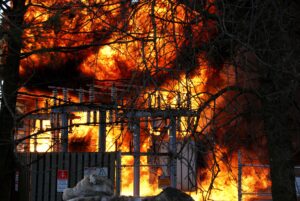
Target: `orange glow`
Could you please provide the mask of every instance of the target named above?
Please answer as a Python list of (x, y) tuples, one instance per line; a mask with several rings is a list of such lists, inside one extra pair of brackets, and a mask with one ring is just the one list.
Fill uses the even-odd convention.
[[(30, 151), (32, 152), (36, 151), (39, 152), (43, 152), (52, 151), (51, 142), (52, 141), (50, 132), (44, 132), (42, 133), (35, 137), (37, 138), (31, 138), (30, 141)], [(37, 122), (36, 129), (35, 127), (32, 131), (32, 133), (40, 132), (39, 131), (45, 130), (48, 128), (50, 128), (50, 121), (48, 120), (43, 120), (42, 124), (41, 125), (41, 121)]]
[[(199, 185), (203, 192), (199, 193), (194, 192), (190, 194), (194, 199), (200, 201), (209, 199), (210, 200), (223, 200), (225, 201), (238, 200), (238, 187), (237, 181), (238, 169), (237, 154), (234, 154), (231, 159), (230, 164), (222, 160), (222, 154), (227, 153), (227, 149), (222, 149), (217, 147), (218, 151), (216, 151), (217, 155), (216, 160), (220, 169), (220, 171), (217, 176), (213, 184), (213, 189), (210, 193), (204, 190), (210, 189), (209, 188), (213, 174), (212, 169), (207, 169), (203, 171), (199, 171), (201, 175), (205, 175), (208, 177), (204, 180), (200, 181)], [(242, 194), (243, 200), (250, 200), (256, 197), (255, 195), (247, 195), (247, 193), (258, 193), (260, 192), (265, 193), (269, 193), (270, 191), (271, 182), (269, 176), (269, 168), (262, 168), (246, 166), (242, 168)], [(215, 172), (217, 167), (210, 164), (214, 168)]]
[[(69, 135), (69, 143), (72, 144), (72, 142), (77, 143), (81, 141), (84, 144), (78, 149), (80, 150), (88, 152), (97, 152), (98, 150), (98, 126), (88, 125), (79, 125), (81, 126), (76, 126), (72, 127), (72, 131)], [(74, 115), (80, 118), (77, 118), (73, 119), (72, 124), (76, 125), (77, 124), (82, 124), (87, 123), (88, 119), (88, 113), (86, 112), (75, 112)], [(93, 120), (93, 113), (90, 113), (90, 121)], [(76, 151), (76, 147), (74, 148), (75, 150), (73, 151)]]
[[(60, 1), (52, 0), (32, 0), (25, 15), (25, 21), (28, 25), (24, 29), (22, 53), (28, 56), (21, 61), (20, 72), (21, 76), (34, 74), (36, 69), (47, 68), (54, 69), (63, 68), (68, 65), (67, 61), (77, 61), (71, 64), (84, 77), (86, 76), (92, 80), (108, 80), (129, 79), (133, 82), (143, 78), (139, 76), (146, 72), (152, 77), (142, 90), (137, 92), (137, 98), (133, 100), (129, 97), (124, 98), (129, 104), (133, 104), (139, 109), (176, 109), (191, 110), (196, 111), (215, 93), (225, 87), (235, 84), (235, 68), (226, 64), (220, 69), (213, 69), (202, 50), (202, 44), (209, 41), (216, 32), (215, 22), (209, 20), (205, 21), (199, 13), (185, 5), (172, 1), (157, 0), (154, 6), (151, 1), (141, 0), (136, 6), (122, 0), (82, 0), (78, 1), (64, 0)], [(234, 153), (230, 162), (231, 168), (223, 161), (221, 153), (230, 155), (226, 148), (218, 148), (216, 153), (220, 171), (212, 186), (213, 174), (212, 170), (216, 170), (213, 165), (211, 156), (206, 157), (208, 166), (199, 170), (198, 192), (189, 192), (196, 201), (207, 200), (237, 200), (237, 159)], [(69, 141), (72, 145), (71, 151), (82, 151), (97, 152), (99, 147), (98, 143), (99, 126), (92, 123), (93, 118), (98, 122), (99, 113), (85, 112), (71, 112), (73, 126), (69, 130)], [(205, 135), (214, 129), (213, 121), (217, 110), (228, 103), (224, 95), (209, 103), (199, 114), (199, 118), (192, 116), (181, 116), (177, 133), (178, 141), (193, 136), (194, 132)], [(107, 112), (106, 143), (106, 151), (113, 151), (132, 152), (132, 132), (129, 123), (125, 121), (123, 125), (115, 123), (118, 118), (115, 111)], [(141, 196), (145, 196), (157, 194), (162, 190), (158, 188), (158, 177), (162, 175), (162, 168), (154, 169), (148, 166), (147, 157), (141, 156)], [(150, 119), (148, 124), (141, 126), (141, 152), (147, 152), (151, 147), (153, 137), (163, 137), (169, 133), (166, 129), (169, 125), (166, 119)], [(243, 174), (243, 191), (248, 192), (255, 192), (261, 189), (267, 189), (270, 185), (267, 168), (260, 171), (252, 168), (245, 168)], [(133, 156), (122, 156), (122, 195), (133, 195)], [(46, 132), (35, 139), (30, 139), (30, 151), (36, 151), (40, 152), (53, 151), (51, 147), (52, 133)], [(31, 99), (30, 110), (45, 107), (46, 97), (41, 99), (36, 105)], [(45, 120), (42, 125), (36, 125), (31, 134), (50, 127), (50, 120)], [(31, 94), (52, 96), (51, 93), (30, 90)], [(217, 13), (216, 7), (213, 5), (206, 8), (209, 14)], [(70, 95), (72, 102), (79, 102), (78, 97)], [(78, 125), (88, 123), (88, 113), (90, 117), (91, 125)], [(183, 59), (187, 60), (191, 64), (184, 65)], [(23, 88), (19, 91), (27, 92), (27, 88)], [(156, 79), (161, 79), (159, 84), (155, 83)], [(49, 108), (54, 103), (49, 100)], [(104, 98), (98, 94), (100, 101)], [(60, 92), (58, 98), (63, 98)], [(191, 62), (190, 55), (194, 55)], [(213, 4), (213, 0), (207, 2)]]
[[(201, 175), (206, 175), (205, 179), (199, 179), (198, 184), (199, 188), (198, 192), (191, 192), (189, 193), (195, 200), (200, 201), (205, 198), (213, 200), (237, 200), (237, 160), (235, 154), (231, 160), (231, 169), (228, 169), (228, 164), (224, 163), (221, 154), (216, 157), (220, 168), (220, 172), (214, 181), (213, 188), (209, 195), (206, 191), (210, 186), (212, 177), (211, 176), (212, 173), (210, 167), (199, 171)], [(190, 92), (192, 97), (191, 104), (191, 109), (197, 109), (202, 102), (196, 99), (207, 100), (208, 96), (204, 94), (196, 95), (204, 90), (207, 77), (205, 77), (210, 73), (205, 66), (195, 76), (188, 80), (186, 85), (185, 76), (181, 76), (181, 80), (173, 81), (162, 86), (163, 88), (182, 93), (182, 108), (187, 107), (185, 99), (188, 87), (194, 86)], [(126, 138), (125, 133), (131, 134), (126, 125), (125, 130), (121, 130), (120, 126), (109, 124), (110, 121), (115, 119), (114, 113), (107, 112), (107, 141), (106, 143), (107, 151), (116, 151), (116, 145), (123, 145), (118, 149), (126, 153), (130, 151), (128, 140), (132, 140), (131, 136)], [(268, 169), (257, 170), (257, 168), (243, 168), (243, 192), (257, 192), (257, 189), (267, 189), (270, 185)], [(98, 151), (98, 126), (82, 126), (74, 127), (69, 135), (69, 141), (76, 139), (81, 139), (88, 140), (88, 148), (85, 148), (84, 151)], [(147, 196), (157, 194), (162, 190), (158, 186), (158, 176), (162, 173), (156, 172), (156, 179), (151, 179), (151, 167), (147, 166), (142, 166), (140, 172), (141, 196)], [(122, 168), (122, 195), (132, 195), (133, 191), (133, 156), (122, 156), (122, 165), (127, 166)], [(176, 95), (166, 90), (159, 93), (152, 97), (151, 102), (152, 106), (157, 106), (156, 98), (159, 94), (161, 97), (161, 108), (166, 108), (168, 104), (175, 108), (176, 102)], [(38, 137), (36, 151), (41, 152), (47, 151), (50, 146), (51, 134), (48, 132)], [(207, 108), (201, 118), (197, 129), (202, 130), (213, 114), (211, 110), (212, 106)], [(176, 132), (179, 139), (190, 135), (190, 131), (186, 131), (189, 124), (187, 117), (181, 117), (181, 126), (182, 132)], [(87, 123), (87, 112), (75, 112), (73, 115), (77, 117), (72, 120), (73, 125)], [(146, 136), (141, 145), (141, 152), (147, 152), (151, 144), (150, 136)], [(147, 157), (141, 156), (141, 165), (147, 165)], [(148, 132), (158, 135), (162, 134), (158, 131), (154, 131), (152, 125), (148, 125), (152, 129)], [(50, 122), (44, 120), (43, 128), (50, 127)], [(225, 99), (221, 98), (217, 100), (217, 104), (222, 105)], [(219, 148), (218, 153), (227, 153), (228, 150)], [(30, 151), (34, 151), (33, 140), (31, 140), (31, 146)], [(232, 71), (230, 70), (222, 72), (224, 76)], [(244, 196), (245, 200), (250, 199), (249, 196)], [(90, 119), (94, 119), (92, 111)], [(96, 114), (98, 119), (98, 111)], [(126, 141), (127, 143), (122, 142), (120, 141)]]

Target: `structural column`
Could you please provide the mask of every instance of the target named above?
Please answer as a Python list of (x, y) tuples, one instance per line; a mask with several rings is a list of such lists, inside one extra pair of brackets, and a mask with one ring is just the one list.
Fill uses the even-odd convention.
[(136, 118), (134, 121), (133, 128), (133, 137), (134, 155), (134, 192), (133, 192), (136, 197), (140, 196), (140, 119)]
[(176, 167), (177, 163), (176, 156), (177, 152), (176, 139), (176, 118), (173, 116), (171, 116), (170, 119), (170, 124), (169, 143), (169, 147), (171, 156), (170, 165), (170, 173), (171, 187), (176, 188), (177, 166)]
[(99, 110), (99, 132), (98, 151), (100, 152), (105, 152), (106, 150), (106, 110)]
[(68, 116), (67, 112), (63, 111), (61, 114), (62, 130), (61, 141), (62, 139), (62, 152), (68, 152)]

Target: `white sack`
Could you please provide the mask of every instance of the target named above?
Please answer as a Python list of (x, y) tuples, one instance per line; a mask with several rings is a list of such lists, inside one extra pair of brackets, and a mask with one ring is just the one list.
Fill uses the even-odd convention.
[(113, 195), (113, 185), (111, 181), (107, 179), (97, 175), (92, 174), (84, 178), (80, 181), (79, 181), (75, 187), (65, 189), (63, 193), (63, 200), (69, 200), (76, 197), (80, 198), (84, 197), (93, 196), (100, 196), (104, 195), (109, 196)]

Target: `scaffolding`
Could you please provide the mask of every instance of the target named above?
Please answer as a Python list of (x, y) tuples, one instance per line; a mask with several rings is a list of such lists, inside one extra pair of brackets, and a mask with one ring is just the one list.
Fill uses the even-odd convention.
[[(192, 125), (185, 125), (186, 129), (182, 128), (181, 118), (186, 118), (188, 123), (192, 123), (197, 116), (197, 111), (191, 107), (191, 96), (187, 93), (185, 94), (174, 91), (167, 91), (173, 93), (177, 100), (172, 106), (162, 97), (161, 93), (168, 90), (164, 89), (158, 89), (152, 92), (146, 91), (141, 93), (141, 87), (132, 85), (120, 85), (113, 83), (108, 87), (104, 87), (100, 85), (90, 84), (88, 91), (82, 88), (74, 89), (50, 86), (52, 93), (45, 102), (42, 108), (37, 98), (35, 104), (35, 112), (28, 115), (24, 119), (27, 123), (27, 136), (22, 138), (19, 137), (16, 139), (19, 143), (25, 139), (33, 139), (33, 151), (36, 152), (38, 143), (39, 135), (44, 132), (51, 133), (48, 137), (52, 140), (47, 151), (58, 152), (68, 152), (68, 137), (74, 127), (88, 125), (98, 126), (98, 152), (103, 152), (108, 151), (106, 138), (109, 134), (107, 127), (119, 126), (123, 131), (125, 126), (132, 134), (132, 147), (127, 154), (132, 155), (134, 159), (133, 167), (134, 171), (134, 183), (133, 196), (140, 196), (140, 169), (142, 165), (140, 162), (142, 155), (150, 155), (160, 158), (163, 156), (169, 159), (163, 164), (152, 163), (148, 166), (167, 167), (167, 175), (170, 179), (170, 186), (174, 187), (183, 188), (182, 186), (188, 186), (185, 190), (196, 190), (196, 152), (192, 144), (186, 145), (178, 136), (180, 132), (190, 132)], [(141, 135), (142, 129), (155, 132), (167, 136), (158, 142), (151, 142), (156, 145), (164, 143), (167, 147), (164, 151), (158, 150), (153, 150), (149, 152), (141, 152)], [(134, 96), (132, 97), (137, 105), (132, 104), (132, 100), (123, 98), (119, 94), (123, 92), (127, 92), (133, 89), (138, 91), (138, 97)], [(77, 124), (72, 121), (75, 112), (82, 112), (86, 113), (86, 118), (84, 122)], [(69, 100), (69, 92), (77, 92), (77, 98), (78, 102), (74, 103)], [(109, 101), (104, 103), (95, 99), (100, 96), (110, 96)], [(189, 147), (187, 151), (193, 156), (184, 157), (184, 149), (185, 145)], [(188, 174), (183, 178), (181, 177), (183, 165), (187, 170)], [(39, 128), (35, 129), (35, 133), (30, 133), (30, 127), (35, 127), (39, 121)], [(45, 127), (44, 121), (51, 122)], [(84, 102), (84, 97), (88, 97), (88, 101)], [(120, 151), (116, 145), (115, 151)]]

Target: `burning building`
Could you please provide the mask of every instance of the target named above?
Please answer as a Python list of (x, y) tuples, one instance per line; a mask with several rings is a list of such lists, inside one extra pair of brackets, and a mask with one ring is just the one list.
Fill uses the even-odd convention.
[[(20, 73), (22, 85), (18, 93), (17, 111), (20, 122), (16, 127), (17, 152), (120, 152), (122, 156), (121, 169), (121, 193), (145, 196), (160, 192), (160, 187), (172, 185), (188, 192), (197, 200), (234, 200), (241, 199), (242, 195), (249, 200), (254, 200), (260, 194), (267, 196), (270, 191), (269, 169), (262, 165), (268, 163), (266, 150), (266, 139), (261, 121), (256, 113), (261, 106), (252, 95), (246, 94), (239, 89), (249, 75), (239, 71), (227, 58), (228, 50), (215, 42), (219, 32), (217, 21), (213, 16), (222, 14), (213, 1), (202, 1), (195, 4), (191, 1), (167, 1), (159, 0), (149, 1), (99, 0), (71, 1), (34, 0), (26, 2), (27, 9), (24, 15), (22, 58), (20, 65)], [(237, 154), (242, 151), (243, 161)], [(259, 85), (255, 81), (250, 85)]]

